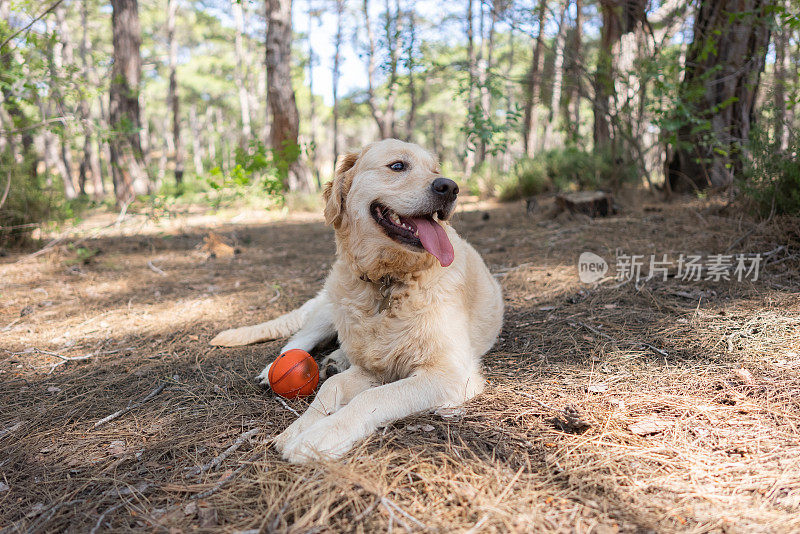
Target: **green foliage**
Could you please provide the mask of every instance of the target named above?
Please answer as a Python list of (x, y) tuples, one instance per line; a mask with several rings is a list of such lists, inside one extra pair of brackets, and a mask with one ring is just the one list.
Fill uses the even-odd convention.
[(793, 135), (786, 150), (781, 150), (780, 142), (772, 138), (761, 128), (756, 128), (751, 131), (750, 142), (750, 156), (745, 167), (744, 178), (740, 184), (743, 192), (753, 203), (754, 207), (761, 215), (766, 216), (773, 213), (780, 214), (800, 215), (800, 137)]
[(76, 255), (74, 258), (68, 258), (64, 263), (68, 266), (83, 264), (89, 264), (94, 257), (99, 254), (100, 250), (86, 247), (76, 247), (72, 244), (68, 244), (67, 248)]
[(634, 182), (639, 177), (635, 165), (623, 165), (613, 161), (611, 155), (600, 151), (586, 151), (576, 147), (567, 147), (548, 151), (534, 158), (522, 158), (516, 163), (508, 180), (502, 184), (499, 193), (500, 200), (507, 201), (523, 198), (550, 191), (617, 189), (625, 184)]
[(44, 223), (52, 221), (59, 222), (75, 215), (74, 206), (64, 200), (61, 188), (48, 184), (44, 177), (35, 174), (36, 158), (30, 154), (20, 163), (14, 162), (14, 156), (6, 152), (0, 156), (0, 200), (5, 192), (8, 179), (10, 182), (9, 192), (4, 204), (0, 208), (0, 246), (18, 245), (26, 242), (33, 231)]
[[(647, 76), (653, 80), (653, 97), (648, 102), (648, 110), (653, 113), (655, 125), (660, 129), (663, 144), (674, 146), (676, 150), (688, 150), (699, 141), (703, 145), (709, 147), (713, 150), (722, 147), (713, 134), (711, 121), (709, 117), (697, 111), (706, 91), (704, 84), (714, 75), (718, 68), (711, 68), (692, 84), (688, 85), (681, 81), (681, 68), (677, 50), (671, 50), (643, 64)], [(712, 53), (714, 39), (709, 39), (700, 55)], [(725, 102), (726, 107), (734, 102)]]
[(517, 161), (509, 178), (505, 183), (503, 183), (499, 192), (499, 199), (502, 201), (509, 201), (532, 196), (547, 192), (553, 190), (553, 183), (549, 175), (546, 163), (544, 158), (529, 158), (525, 157)]
[[(485, 162), (476, 166), (469, 178), (465, 180), (464, 185), (465, 189), (472, 195), (485, 198), (495, 196), (498, 189), (507, 180), (507, 176), (494, 166)], [(452, 175), (452, 171), (444, 173)]]
[[(491, 109), (484, 109), (480, 96), (481, 91), (487, 91), (490, 96), (491, 101), (498, 102), (502, 100), (505, 87), (501, 78), (490, 74), (486, 78), (485, 83), (476, 84), (473, 106), (467, 108), (467, 120), (461, 131), (468, 137), (467, 150), (474, 151), (479, 143), (486, 144), (487, 153), (495, 156), (507, 150), (509, 145), (517, 134), (517, 125), (522, 117), (522, 110), (519, 105), (515, 105), (511, 108), (499, 113), (493, 113)], [(463, 99), (470, 91), (468, 84), (462, 84), (460, 92)]]
[(282, 157), (276, 157), (274, 151), (258, 141), (252, 141), (248, 150), (237, 148), (235, 152), (234, 167), (226, 173), (219, 167), (213, 168), (206, 180), (207, 185), (217, 194), (212, 197), (212, 206), (219, 207), (222, 203), (253, 194), (270, 198), (278, 203), (283, 203), (284, 178), (288, 170), (288, 160), (284, 153)]

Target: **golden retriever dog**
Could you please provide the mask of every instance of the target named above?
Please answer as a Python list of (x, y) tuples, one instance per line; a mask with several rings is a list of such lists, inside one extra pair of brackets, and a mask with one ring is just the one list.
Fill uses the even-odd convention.
[[(319, 343), (338, 335), (340, 347), (329, 357), (345, 370), (325, 380), (307, 411), (275, 439), (275, 446), (286, 460), (293, 462), (342, 457), (358, 442), (383, 425), (418, 412), (457, 406), (482, 391), (481, 356), (494, 345), (502, 325), (503, 303), (500, 287), (476, 251), (447, 223), (454, 211), (459, 190), (455, 182), (441, 176), (437, 160), (419, 146), (389, 138), (366, 146), (360, 153), (345, 155), (324, 192), (326, 223), (335, 228), (336, 259), (320, 293), (298, 309), (264, 324), (223, 331), (210, 342), (217, 346), (236, 346), (293, 335), (281, 351), (296, 348), (310, 351)], [(267, 385), (268, 366), (257, 378)]]

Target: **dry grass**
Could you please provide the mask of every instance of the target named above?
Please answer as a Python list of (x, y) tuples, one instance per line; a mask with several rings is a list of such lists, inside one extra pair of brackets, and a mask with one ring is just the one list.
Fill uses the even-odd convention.
[[(286, 465), (267, 442), (290, 423), (304, 402), (284, 404), (255, 385), (251, 378), (277, 353), (279, 342), (237, 349), (211, 349), (206, 342), (219, 329), (264, 320), (294, 308), (319, 288), (333, 256), (332, 236), (318, 218), (290, 218), (284, 221), (231, 223), (215, 229), (242, 253), (209, 260), (201, 249), (209, 217), (155, 223), (137, 217), (69, 247), (81, 237), (71, 236), (37, 257), (14, 253), (0, 263), (0, 532), (174, 531), (363, 532), (401, 531), (540, 532), (798, 532), (800, 524), (800, 222), (790, 219), (755, 223), (717, 204), (689, 200), (667, 205), (630, 198), (620, 216), (602, 220), (552, 220), (526, 216), (523, 205), (473, 206), (457, 215), (457, 228), (479, 249), (503, 283), (508, 311), (501, 340), (486, 358), (488, 390), (458, 412), (421, 415), (399, 421), (367, 440), (342, 462), (304, 466)], [(650, 281), (641, 290), (608, 282), (591, 288), (578, 283), (574, 262), (584, 249), (612, 259), (616, 248), (639, 254), (768, 252), (775, 249), (757, 283)], [(589, 427), (577, 428), (564, 414), (568, 404)], [(218, 466), (192, 474), (238, 442)], [(129, 406), (130, 410), (96, 428), (94, 423)], [(135, 404), (163, 384), (165, 388), (140, 405)]]

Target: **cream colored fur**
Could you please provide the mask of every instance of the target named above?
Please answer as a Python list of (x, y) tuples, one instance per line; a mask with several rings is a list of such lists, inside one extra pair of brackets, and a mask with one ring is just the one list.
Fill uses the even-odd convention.
[[(431, 182), (441, 175), (434, 157), (416, 145), (387, 139), (345, 157), (333, 182), (326, 188), (326, 221), (336, 229), (337, 258), (320, 294), (297, 310), (261, 325), (222, 332), (210, 343), (227, 347), (293, 335), (283, 349), (298, 348), (310, 351), (321, 341), (338, 335), (340, 347), (330, 358), (348, 368), (325, 381), (307, 411), (275, 439), (275, 446), (288, 461), (301, 462), (324, 457), (340, 457), (382, 425), (414, 413), (461, 404), (484, 389), (480, 358), (494, 343), (501, 328), (503, 307), (500, 288), (476, 251), (445, 222), (441, 221), (453, 246), (456, 260), (445, 268), (429, 253), (399, 243), (389, 238), (368, 212), (371, 203), (376, 200), (404, 216), (421, 212), (430, 202)], [(387, 275), (394, 279), (391, 309), (379, 313), (380, 293), (376, 281)], [(400, 174), (387, 168), (394, 161), (405, 161), (410, 168)], [(269, 365), (258, 378), (265, 384)]]

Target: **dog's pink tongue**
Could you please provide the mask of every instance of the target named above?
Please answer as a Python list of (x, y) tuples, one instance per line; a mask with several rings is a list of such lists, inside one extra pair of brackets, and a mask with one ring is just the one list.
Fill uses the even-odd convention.
[(423, 247), (438, 259), (443, 267), (449, 266), (454, 261), (454, 250), (452, 245), (446, 234), (445, 229), (431, 218), (415, 218), (411, 219), (416, 227)]

